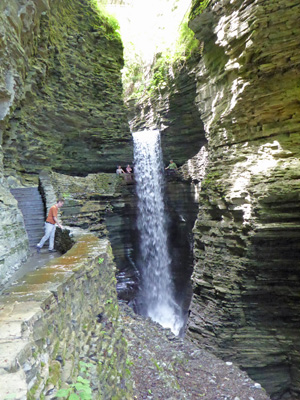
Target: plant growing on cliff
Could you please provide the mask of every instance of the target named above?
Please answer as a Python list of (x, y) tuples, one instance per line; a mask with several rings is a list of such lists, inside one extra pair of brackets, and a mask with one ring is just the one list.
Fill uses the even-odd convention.
[(211, 2), (211, 0), (193, 0), (192, 3), (190, 15), (190, 18), (191, 20), (195, 18), (195, 17), (203, 12)]
[(123, 84), (125, 89), (124, 94), (127, 101), (133, 99), (140, 99), (143, 95), (150, 96), (156, 92), (161, 92), (164, 88), (169, 86), (168, 81), (174, 78), (175, 72), (179, 70), (195, 52), (202, 50), (199, 42), (195, 37), (193, 32), (188, 26), (188, 14), (186, 14), (179, 28), (177, 41), (171, 45), (172, 47), (161, 53), (156, 54), (153, 62), (151, 66), (144, 65), (141, 57), (137, 54), (129, 60), (126, 60), (123, 72)]
[[(56, 393), (56, 398), (62, 398), (70, 400), (92, 400), (92, 394), (91, 383), (89, 379), (86, 379), (78, 375), (76, 383), (72, 384), (67, 388), (61, 389)], [(93, 364), (80, 361), (80, 371), (82, 375), (89, 377), (89, 370), (93, 365)]]
[(119, 34), (120, 27), (118, 22), (116, 18), (107, 12), (103, 4), (98, 0), (90, 0), (90, 2), (94, 8), (97, 12), (101, 19), (102, 23), (101, 25), (97, 27), (97, 28), (101, 30), (105, 37), (106, 37), (112, 41), (115, 37), (116, 38), (120, 39), (120, 32)]
[(147, 90), (150, 95), (155, 91), (160, 91), (168, 86), (168, 81), (174, 77), (176, 71), (180, 70), (182, 66), (186, 63), (195, 51), (200, 50), (200, 46), (199, 42), (195, 37), (193, 31), (188, 26), (187, 13), (180, 27), (178, 38), (171, 52), (167, 52), (156, 55), (156, 60), (152, 68), (152, 77), (148, 85)]

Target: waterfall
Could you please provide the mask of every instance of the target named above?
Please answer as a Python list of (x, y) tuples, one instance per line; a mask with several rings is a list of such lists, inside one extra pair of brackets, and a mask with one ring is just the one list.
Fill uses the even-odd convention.
[(174, 289), (170, 269), (171, 259), (168, 248), (167, 227), (166, 216), (164, 204), (164, 180), (162, 155), (159, 131), (154, 130), (152, 131), (144, 131), (133, 133), (135, 166), (134, 170), (138, 200), (138, 228), (140, 240), (140, 267), (142, 280), (141, 284), (142, 308), (141, 313), (149, 317), (166, 328), (170, 328), (174, 334), (178, 334), (184, 323), (181, 315), (181, 311), (174, 299)]

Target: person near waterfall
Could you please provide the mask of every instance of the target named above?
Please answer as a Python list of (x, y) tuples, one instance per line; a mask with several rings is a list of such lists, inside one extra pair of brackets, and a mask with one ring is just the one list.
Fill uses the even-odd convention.
[(165, 168), (165, 170), (169, 170), (169, 173), (175, 173), (173, 172), (177, 171), (177, 166), (173, 160), (170, 160), (168, 167)]
[(60, 198), (62, 199), (58, 199), (57, 203), (50, 208), (47, 218), (45, 222), (45, 234), (37, 245), (36, 247), (37, 249), (38, 254), (39, 253), (45, 242), (49, 239), (49, 252), (55, 252), (54, 246), (54, 242), (56, 227), (56, 225), (60, 228), (62, 229), (62, 225), (59, 223), (58, 218), (58, 209), (62, 207), (64, 203), (64, 199)]
[(118, 175), (125, 174), (125, 173), (121, 166), (118, 166), (117, 170), (116, 171), (117, 176)]

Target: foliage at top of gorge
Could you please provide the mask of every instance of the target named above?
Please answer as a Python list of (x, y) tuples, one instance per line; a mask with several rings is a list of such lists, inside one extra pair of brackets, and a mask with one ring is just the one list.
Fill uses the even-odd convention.
[(117, 38), (117, 39), (121, 40), (120, 34), (119, 29), (120, 31), (120, 27), (119, 23), (115, 17), (109, 13), (107, 11), (101, 1), (97, 0), (90, 0), (92, 7), (96, 12), (98, 15), (101, 22), (100, 28), (104, 35), (109, 39)]
[(126, 102), (130, 101), (134, 103), (143, 98), (151, 97), (154, 93), (160, 95), (165, 88), (170, 89), (172, 85), (169, 84), (176, 74), (193, 56), (201, 52), (201, 46), (199, 41), (194, 37), (194, 33), (188, 26), (188, 14), (187, 12), (178, 30), (178, 37), (175, 43), (171, 43), (169, 48), (154, 55), (151, 65), (147, 65), (135, 49), (133, 44), (131, 44), (131, 59), (125, 59), (125, 67), (123, 70), (123, 75), (124, 97)]
[(211, 2), (211, 0), (192, 0), (192, 4), (190, 14), (190, 19), (194, 19), (195, 17), (203, 12)]

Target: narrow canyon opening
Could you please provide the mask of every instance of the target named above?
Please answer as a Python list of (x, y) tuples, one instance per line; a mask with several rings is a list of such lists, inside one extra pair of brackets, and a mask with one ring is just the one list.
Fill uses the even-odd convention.
[[(35, 246), (43, 232), (44, 215), (61, 195), (65, 200), (60, 216), (65, 231), (57, 230), (57, 249), (62, 259), (47, 267), (48, 283), (39, 262), (17, 283), (3, 289), (0, 310), (1, 353), (0, 398), (7, 376), (11, 384), (9, 398), (14, 396), (14, 378), (21, 382), (19, 399), (49, 400), (61, 388), (76, 397), (76, 379), (87, 379), (95, 396), (117, 400), (151, 398), (196, 398), (218, 394), (218, 398), (293, 400), (300, 399), (299, 287), (300, 283), (300, 128), (300, 57), (300, 0), (29, 0), (0, 0), (0, 287), (7, 282), (34, 251), (35, 258), (40, 257)], [(82, 358), (92, 364), (93, 378), (80, 369)], [(133, 167), (133, 174), (116, 175), (118, 165), (125, 170), (127, 163)], [(206, 381), (201, 359), (213, 370)], [(166, 169), (171, 159), (179, 166), (175, 174)], [(38, 186), (43, 194), (44, 206), (35, 201)], [(66, 239), (64, 250), (58, 242)], [(7, 342), (15, 350), (7, 351)], [(22, 214), (21, 200), (26, 200)]]

